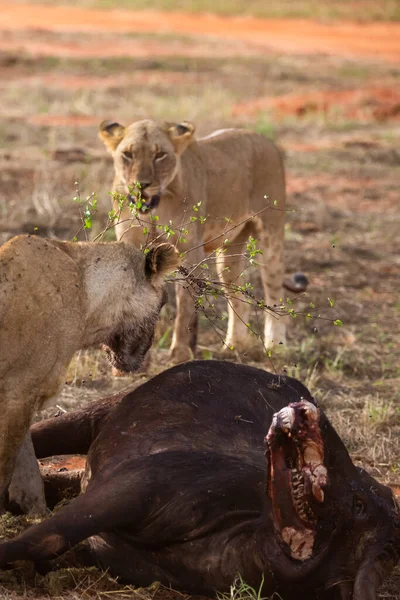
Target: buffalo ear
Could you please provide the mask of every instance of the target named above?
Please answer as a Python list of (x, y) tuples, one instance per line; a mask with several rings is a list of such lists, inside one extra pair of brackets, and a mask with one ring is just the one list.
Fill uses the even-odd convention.
[(150, 249), (147, 253), (145, 259), (145, 267), (146, 275), (154, 281), (161, 281), (165, 275), (179, 267), (180, 263), (179, 253), (173, 244), (166, 243), (162, 243)]
[(118, 123), (111, 120), (105, 120), (100, 124), (99, 131), (99, 138), (103, 141), (107, 148), (111, 153), (115, 150), (123, 138), (124, 137), (125, 129), (123, 126)]
[(177, 154), (182, 154), (193, 140), (195, 131), (195, 127), (191, 122), (183, 121), (178, 124), (172, 124), (170, 123), (166, 124), (166, 131), (174, 147)]

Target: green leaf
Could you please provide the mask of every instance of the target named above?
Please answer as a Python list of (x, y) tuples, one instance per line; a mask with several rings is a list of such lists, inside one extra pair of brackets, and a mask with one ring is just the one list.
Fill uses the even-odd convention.
[(343, 326), (343, 322), (339, 319), (337, 319), (333, 321), (333, 324), (336, 326), (342, 327)]

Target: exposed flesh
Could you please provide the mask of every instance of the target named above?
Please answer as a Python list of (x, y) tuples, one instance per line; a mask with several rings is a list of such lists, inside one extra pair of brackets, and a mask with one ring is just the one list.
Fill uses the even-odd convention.
[(303, 561), (312, 556), (316, 530), (317, 519), (311, 505), (311, 499), (322, 504), (324, 500), (323, 488), (327, 483), (327, 470), (324, 464), (324, 450), (319, 425), (319, 410), (311, 403), (304, 400), (284, 408), (274, 415), (271, 427), (266, 439), (270, 458), (270, 473), (269, 494), (272, 501), (275, 524), (281, 535), (283, 540), (289, 547), (292, 558)]

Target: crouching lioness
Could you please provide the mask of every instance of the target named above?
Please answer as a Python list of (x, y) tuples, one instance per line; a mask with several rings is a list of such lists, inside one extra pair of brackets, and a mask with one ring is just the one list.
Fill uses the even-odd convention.
[(132, 371), (138, 368), (151, 344), (158, 315), (166, 299), (163, 276), (178, 265), (177, 253), (171, 244), (163, 244), (153, 248), (146, 255), (131, 245), (122, 243), (103, 244), (63, 242), (27, 236), (19, 236), (2, 245), (0, 251), (0, 511), (4, 506), (7, 490), (9, 501), (17, 503), (24, 512), (43, 514), (45, 507), (43, 486), (31, 442), (29, 430), (34, 413), (57, 395), (64, 382), (67, 368), (76, 350), (105, 343), (111, 363), (120, 370)]
[[(115, 176), (112, 190), (129, 196), (137, 181), (142, 193), (144, 216), (156, 213), (161, 224), (173, 223), (175, 227), (192, 219), (185, 242), (177, 245), (180, 251), (189, 251), (186, 257), (187, 262), (196, 265), (207, 255), (229, 244), (229, 250), (219, 255), (216, 262), (220, 277), (224, 283), (241, 285), (245, 282), (239, 278), (246, 265), (245, 254), (249, 236), (256, 238), (263, 255), (259, 258), (265, 301), (268, 306), (280, 305), (284, 272), (283, 254), (285, 207), (285, 178), (281, 156), (276, 146), (262, 135), (243, 130), (233, 129), (219, 131), (195, 141), (193, 124), (186, 122), (176, 124), (142, 120), (125, 127), (113, 121), (103, 121), (99, 135), (114, 158)], [(190, 322), (193, 317), (193, 302), (183, 286), (177, 288), (177, 312), (171, 349), (172, 358), (178, 361), (190, 358), (189, 348), (192, 344)], [(226, 346), (248, 350), (255, 341), (248, 336), (248, 304), (241, 298), (232, 297), (228, 307), (229, 317)], [(122, 209), (118, 196), (114, 198), (114, 210), (118, 215), (117, 238), (138, 245), (143, 241), (143, 226), (132, 221), (132, 215), (126, 202)], [(264, 334), (265, 345), (285, 342), (285, 325), (283, 320), (267, 313)]]

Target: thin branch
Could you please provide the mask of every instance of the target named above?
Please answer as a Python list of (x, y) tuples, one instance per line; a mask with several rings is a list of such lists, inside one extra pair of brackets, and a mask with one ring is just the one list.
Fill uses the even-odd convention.
[[(207, 240), (207, 245), (220, 238), (232, 231), (238, 227), (251, 220), (260, 214), (271, 208), (269, 204), (265, 207), (249, 217), (247, 217), (235, 225), (224, 231), (220, 234), (209, 240)], [(190, 252), (204, 246), (204, 242), (197, 245), (188, 250), (184, 253), (185, 256)]]

